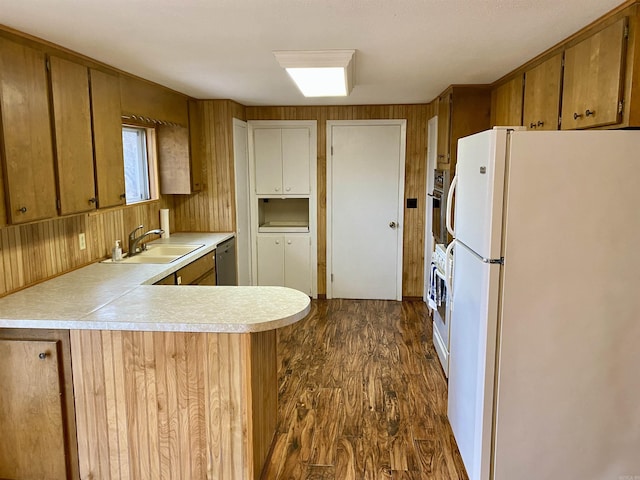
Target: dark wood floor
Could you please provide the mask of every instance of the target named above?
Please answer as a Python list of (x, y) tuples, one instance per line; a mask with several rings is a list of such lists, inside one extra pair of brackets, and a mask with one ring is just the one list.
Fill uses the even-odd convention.
[(278, 332), (279, 390), (278, 429), (262, 479), (334, 479), (338, 480), (359, 479), (467, 479), (446, 415), (446, 381), (432, 343), (431, 322), (425, 320), (428, 314), (424, 302), (363, 301), (359, 300), (313, 300), (308, 318)]

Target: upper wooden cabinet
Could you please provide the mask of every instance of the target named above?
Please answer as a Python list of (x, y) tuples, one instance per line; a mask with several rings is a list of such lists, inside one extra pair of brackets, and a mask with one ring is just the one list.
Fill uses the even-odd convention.
[(518, 75), (509, 81), (500, 85), (492, 90), (491, 123), (492, 126), (518, 126), (522, 125), (523, 102), (523, 91), (524, 79), (522, 75)]
[(310, 128), (255, 128), (253, 137), (255, 164), (255, 186), (257, 194), (272, 195), (308, 195), (310, 191), (310, 134)]
[(564, 80), (562, 102), (562, 129), (578, 129), (616, 124), (622, 121), (624, 67), (625, 61), (627, 30), (627, 18), (621, 18), (616, 22), (575, 45), (565, 50)]
[(119, 78), (113, 74), (109, 74), (90, 68), (91, 99), (95, 171), (98, 207), (103, 208), (124, 205), (125, 199), (124, 166), (123, 152)]
[(201, 105), (196, 101), (189, 101), (189, 128), (178, 125), (160, 125), (156, 128), (157, 134), (159, 171), (160, 179), (160, 190), (162, 194), (189, 194), (203, 190), (202, 160), (203, 156), (202, 135), (202, 112)]
[(56, 216), (56, 199), (52, 136), (50, 122), (48, 88), (45, 58), (44, 53), (0, 37), (0, 108), (2, 131), (1, 154), (3, 162), (7, 204), (7, 220), (11, 223), (22, 223)]
[(451, 86), (439, 96), (438, 115), (438, 169), (455, 171), (457, 156), (457, 143), (460, 138), (487, 129), (490, 125), (491, 91), (490, 86)]
[(95, 210), (96, 206), (93, 154), (93, 146), (91, 126), (91, 113), (88, 70), (85, 66), (53, 56), (49, 58), (56, 152), (56, 160), (59, 190), (59, 212), (63, 215)]
[(523, 123), (528, 129), (545, 130), (557, 130), (559, 125), (560, 103), (560, 96), (562, 80), (562, 53), (555, 55), (539, 65), (528, 70), (525, 74), (524, 103), (523, 114)]
[(187, 101), (187, 97), (155, 84), (126, 75), (120, 75), (121, 99), (122, 114), (141, 116), (187, 126), (189, 121)]

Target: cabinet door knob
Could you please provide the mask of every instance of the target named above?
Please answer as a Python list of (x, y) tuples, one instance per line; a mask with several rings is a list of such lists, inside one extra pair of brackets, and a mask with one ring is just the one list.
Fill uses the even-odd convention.
[(38, 358), (42, 360), (46, 359), (47, 355), (47, 353), (45, 352), (41, 352), (40, 354), (39, 352)]
[(286, 191), (290, 191), (291, 189), (291, 187), (286, 187)]
[(18, 211), (18, 212), (23, 213), (23, 214), (27, 212), (27, 208), (23, 206), (24, 207), (19, 208)]
[(95, 204), (97, 200), (96, 197), (93, 197), (91, 198), (87, 201), (91, 204)]
[(281, 189), (279, 187), (275, 187), (275, 191), (277, 192)]
[(535, 129), (536, 128), (536, 124), (533, 122), (531, 122), (529, 126), (529, 128)]
[(276, 245), (279, 245), (280, 243), (279, 239), (278, 241), (277, 239), (275, 242)]
[(126, 197), (126, 193), (123, 193), (118, 196), (122, 199), (125, 199)]
[(288, 240), (287, 243), (288, 244), (290, 245), (292, 242), (291, 240)]
[(389, 227), (393, 229), (395, 229), (397, 226), (396, 222), (393, 221), (389, 223)]
[(595, 115), (596, 112), (589, 109), (588, 108), (585, 112), (585, 115), (588, 117), (594, 115)]
[(540, 127), (544, 126), (544, 122), (539, 120), (540, 121), (538, 121), (536, 126), (539, 127)]
[(580, 114), (574, 112), (573, 118), (575, 119), (573, 120), (577, 120), (577, 119), (582, 117), (584, 115)]

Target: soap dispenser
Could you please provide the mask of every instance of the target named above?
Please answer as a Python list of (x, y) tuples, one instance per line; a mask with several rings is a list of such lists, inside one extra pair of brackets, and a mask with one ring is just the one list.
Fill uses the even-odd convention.
[(116, 262), (121, 261), (123, 257), (122, 254), (122, 250), (120, 242), (120, 240), (116, 240), (114, 246), (112, 250), (112, 261)]

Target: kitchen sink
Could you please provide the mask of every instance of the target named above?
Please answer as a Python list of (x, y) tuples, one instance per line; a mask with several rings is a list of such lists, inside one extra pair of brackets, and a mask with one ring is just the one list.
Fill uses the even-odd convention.
[(115, 262), (111, 259), (104, 260), (103, 263), (136, 264), (167, 264), (172, 262), (204, 246), (203, 244), (192, 245), (182, 244), (148, 244), (147, 249), (131, 257), (126, 256), (119, 262)]

